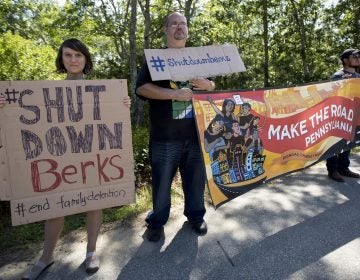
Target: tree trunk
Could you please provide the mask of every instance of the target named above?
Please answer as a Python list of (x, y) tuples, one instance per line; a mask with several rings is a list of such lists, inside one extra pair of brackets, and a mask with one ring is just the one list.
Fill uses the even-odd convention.
[(293, 13), (295, 20), (296, 24), (298, 28), (300, 39), (300, 47), (301, 45), (300, 53), (303, 66), (303, 74), (304, 82), (308, 82), (310, 78), (308, 64), (307, 65), (306, 46), (306, 33), (304, 25), (304, 21), (302, 17), (299, 14), (295, 3), (294, 0), (290, 0), (293, 8)]
[(130, 21), (129, 32), (130, 54), (129, 60), (130, 80), (130, 89), (129, 91), (132, 98), (134, 101), (135, 91), (135, 87), (137, 74), (136, 63), (137, 49), (136, 40), (137, 18), (137, 0), (131, 0), (131, 8)]
[(355, 1), (354, 7), (353, 12), (354, 10), (354, 28), (353, 32), (354, 36), (354, 46), (357, 46), (355, 47), (360, 48), (360, 5), (359, 3)]
[[(150, 15), (150, 0), (146, 0), (143, 2), (144, 1), (139, 1), (139, 3), (142, 13), (144, 17), (144, 27), (145, 25), (144, 34), (144, 40), (143, 49), (148, 49), (150, 46), (150, 26), (151, 22)], [(134, 103), (133, 116), (133, 124), (136, 126), (141, 126), (145, 124), (144, 117), (144, 101), (139, 98), (138, 98), (136, 94), (134, 94), (134, 98), (133, 99)]]
[(269, 87), (269, 47), (268, 28), (268, 2), (267, 0), (263, 0), (262, 2), (263, 10), (263, 33), (264, 53), (264, 87)]

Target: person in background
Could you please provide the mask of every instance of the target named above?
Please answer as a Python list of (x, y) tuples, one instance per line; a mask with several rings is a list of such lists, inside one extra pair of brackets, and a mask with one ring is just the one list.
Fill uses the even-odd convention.
[[(66, 80), (79, 80), (84, 79), (84, 76), (92, 71), (93, 65), (91, 57), (87, 47), (82, 42), (75, 38), (71, 38), (63, 42), (58, 51), (56, 62), (57, 71), (61, 73), (66, 73)], [(26, 280), (32, 280), (37, 279), (40, 275), (42, 273), (54, 263), (53, 258), (53, 254), (56, 244), (64, 225), (64, 217), (50, 219), (45, 221), (44, 246), (42, 254), (40, 258), (21, 279)], [(100, 264), (98, 256), (96, 254), (96, 245), (98, 236), (102, 222), (102, 210), (94, 210), (86, 213), (87, 243), (87, 249), (84, 262), (86, 273), (91, 274), (97, 272), (99, 268)], [(131, 100), (128, 96), (123, 99), (124, 108), (118, 108), (128, 110), (131, 104)], [(0, 96), (0, 108), (4, 107), (6, 103), (6, 99), (4, 96)]]
[[(149, 241), (156, 242), (160, 240), (163, 234), (163, 228), (169, 217), (171, 202), (170, 188), (178, 168), (181, 176), (185, 202), (184, 213), (196, 233), (201, 234), (206, 234), (207, 226), (203, 218), (206, 212), (204, 204), (205, 172), (198, 140), (193, 110), (191, 102), (193, 90), (214, 90), (215, 86), (213, 81), (203, 78), (198, 78), (190, 80), (185, 83), (178, 83), (168, 80), (152, 81), (148, 66), (145, 61), (137, 78), (136, 92), (139, 97), (149, 101), (150, 109), (150, 155), (152, 171), (152, 187), (153, 209), (146, 218), (147, 226), (146, 236)], [(188, 35), (187, 21), (183, 14), (175, 12), (166, 17), (163, 27), (168, 48), (181, 48), (185, 47)]]
[(251, 107), (250, 103), (243, 103), (241, 106), (241, 111), (236, 115), (236, 119), (238, 122), (240, 126), (242, 136), (243, 134), (244, 136), (247, 132), (247, 129), (252, 126), (253, 126), (253, 122), (254, 118), (253, 114), (251, 114)]
[(210, 122), (207, 128), (204, 133), (204, 149), (209, 155), (211, 161), (215, 161), (218, 157), (220, 150), (227, 150), (230, 146), (228, 140), (231, 136), (231, 133), (225, 131), (225, 127), (222, 116), (216, 115), (214, 119)]
[[(344, 182), (343, 176), (355, 178), (360, 178), (359, 174), (354, 172), (349, 169), (350, 161), (349, 157), (350, 155), (350, 150), (341, 153), (332, 157), (328, 158), (326, 164), (328, 172), (328, 176), (333, 180), (340, 182)], [(356, 72), (356, 68), (360, 67), (360, 54), (358, 49), (349, 48), (343, 51), (340, 57), (343, 67), (342, 69), (336, 72), (331, 76), (331, 80), (337, 80), (351, 78), (360, 78), (360, 74)]]

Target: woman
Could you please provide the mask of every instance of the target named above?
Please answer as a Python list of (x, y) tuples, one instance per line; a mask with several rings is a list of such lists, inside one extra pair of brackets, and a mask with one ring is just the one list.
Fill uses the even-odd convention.
[[(91, 57), (87, 47), (79, 40), (73, 38), (64, 41), (58, 50), (58, 54), (56, 60), (56, 67), (58, 72), (67, 74), (66, 77), (67, 80), (77, 80), (84, 79), (84, 75), (88, 74), (92, 71), (93, 65)], [(64, 225), (64, 217), (59, 217), (45, 221), (44, 247), (42, 255), (35, 265), (24, 275), (23, 280), (29, 280), (37, 279), (42, 272), (43, 272), (54, 263), (53, 258), (53, 254), (56, 244)], [(94, 210), (86, 213), (86, 224), (88, 241), (87, 244), (87, 250), (84, 263), (87, 274), (90, 274), (97, 272), (100, 264), (96, 253), (96, 244), (102, 221), (102, 210)], [(123, 101), (125, 106), (130, 107), (131, 101), (129, 97), (125, 97)], [(5, 102), (5, 98), (0, 98), (0, 107), (4, 106)]]
[(227, 131), (231, 131), (231, 128), (233, 121), (236, 121), (236, 118), (234, 114), (235, 106), (235, 102), (231, 99), (225, 99), (223, 102), (221, 112), (217, 107), (211, 97), (209, 97), (208, 100), (210, 104), (216, 113), (216, 114), (221, 116), (225, 126), (226, 130)]

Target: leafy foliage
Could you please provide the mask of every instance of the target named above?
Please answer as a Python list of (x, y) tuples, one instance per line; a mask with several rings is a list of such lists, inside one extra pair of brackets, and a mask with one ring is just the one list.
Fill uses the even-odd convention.
[[(23, 38), (19, 35), (13, 35), (10, 31), (1, 35), (0, 36), (0, 58), (1, 62), (0, 67), (0, 80), (37, 80), (54, 79), (59, 77), (59, 75), (55, 73), (55, 62), (56, 52), (49, 46), (41, 44), (37, 44), (32, 40)], [(52, 63), (48, 64), (50, 60)]]
[(136, 187), (140, 187), (145, 185), (149, 183), (151, 179), (151, 172), (148, 146), (149, 142), (149, 138), (147, 129), (142, 127), (137, 127), (133, 129), (132, 141), (133, 139), (133, 150), (135, 162), (135, 171), (136, 179), (135, 183)]
[[(52, 77), (49, 62), (51, 49), (55, 50), (64, 39), (75, 36), (88, 44), (95, 59), (95, 77), (100, 78), (125, 78), (129, 80), (130, 96), (133, 96), (135, 74), (130, 63), (135, 60), (139, 68), (143, 60), (143, 46), (150, 48), (161, 48), (164, 44), (162, 33), (162, 23), (165, 16), (171, 11), (182, 10), (188, 19), (190, 31), (188, 46), (231, 43), (237, 46), (248, 70), (244, 73), (215, 78), (218, 89), (228, 89), (270, 86), (283, 86), (325, 80), (339, 67), (338, 55), (343, 48), (359, 46), (360, 7), (358, 1), (340, 0), (333, 6), (324, 6), (323, 1), (317, 0), (288, 1), (272, 0), (229, 1), (219, 0), (200, 1), (196, 0), (179, 1), (159, 0), (140, 0), (133, 8), (130, 0), (68, 0), (63, 7), (49, 0), (4, 0), (0, 10), (0, 32), (3, 42), (0, 48), (3, 56), (12, 49), (14, 53), (6, 60), (29, 66), (1, 69), (1, 79), (17, 78), (22, 79), (24, 75), (28, 79)], [(131, 29), (135, 33), (135, 57), (130, 56)], [(15, 53), (21, 55), (31, 52), (28, 60), (16, 58)], [(136, 8), (137, 21), (131, 21), (131, 10)], [(40, 59), (36, 65), (30, 62), (37, 55)], [(30, 72), (38, 73), (39, 68), (43, 69), (40, 77)], [(25, 41), (17, 45), (20, 36)], [(9, 40), (9, 34), (17, 36)], [(23, 47), (26, 41), (28, 48)], [(4, 39), (9, 42), (4, 45)]]

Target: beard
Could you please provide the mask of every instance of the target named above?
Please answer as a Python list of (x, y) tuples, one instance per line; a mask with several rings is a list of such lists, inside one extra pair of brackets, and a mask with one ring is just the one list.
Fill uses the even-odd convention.
[(174, 34), (174, 39), (177, 40), (182, 40), (187, 38), (187, 33), (181, 30), (182, 31), (176, 31)]

